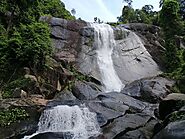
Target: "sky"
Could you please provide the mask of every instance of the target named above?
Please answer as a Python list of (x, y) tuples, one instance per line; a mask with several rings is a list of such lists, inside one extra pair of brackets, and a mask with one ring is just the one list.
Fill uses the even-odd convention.
[[(94, 17), (97, 17), (101, 19), (101, 21), (108, 22), (115, 22), (117, 21), (117, 17), (121, 15), (122, 9), (124, 5), (128, 5), (125, 3), (123, 3), (123, 0), (62, 0), (64, 3), (66, 7), (66, 9), (70, 11), (74, 8), (76, 11), (75, 17), (78, 18), (80, 18), (84, 20), (89, 22), (93, 22), (94, 21)], [(134, 9), (140, 9), (145, 5), (149, 5), (149, 4), (154, 6), (154, 10), (158, 11), (159, 9), (159, 1), (161, 0), (133, 0), (133, 2), (132, 4)]]

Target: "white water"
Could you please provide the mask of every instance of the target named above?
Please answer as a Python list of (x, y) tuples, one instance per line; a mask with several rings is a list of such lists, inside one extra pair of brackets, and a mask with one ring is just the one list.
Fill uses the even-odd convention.
[(120, 92), (123, 86), (122, 82), (121, 81), (115, 71), (112, 59), (112, 54), (113, 48), (115, 45), (114, 35), (113, 30), (110, 25), (106, 24), (91, 24), (91, 26), (95, 29), (94, 38), (94, 47), (96, 48), (97, 56), (97, 62), (100, 70), (101, 76), (102, 81), (105, 87), (105, 91), (108, 92), (115, 91)]
[(30, 136), (27, 136), (23, 138), (25, 139), (29, 139), (34, 136), (40, 133), (49, 132), (69, 132), (75, 136), (71, 139), (86, 139), (92, 136), (97, 136), (100, 132), (100, 128), (97, 121), (96, 116), (96, 114), (89, 111), (88, 108), (81, 108), (78, 106), (72, 106), (72, 107), (65, 105), (59, 105), (61, 106), (57, 106), (51, 109), (45, 110), (42, 114), (39, 121), (38, 126), (39, 127), (37, 132)]

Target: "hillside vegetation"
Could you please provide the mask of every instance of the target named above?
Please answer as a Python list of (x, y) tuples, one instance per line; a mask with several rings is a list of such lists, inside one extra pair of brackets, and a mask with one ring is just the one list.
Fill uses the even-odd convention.
[(22, 67), (26, 66), (32, 69), (41, 69), (44, 67), (46, 58), (47, 56), (51, 55), (52, 51), (50, 36), (50, 30), (47, 24), (39, 22), (39, 17), (43, 15), (47, 15), (69, 19), (75, 19), (70, 13), (70, 12), (65, 9), (64, 3), (59, 0), (1, 0), (0, 3), (0, 62), (0, 81), (3, 82), (7, 81), (12, 75)]

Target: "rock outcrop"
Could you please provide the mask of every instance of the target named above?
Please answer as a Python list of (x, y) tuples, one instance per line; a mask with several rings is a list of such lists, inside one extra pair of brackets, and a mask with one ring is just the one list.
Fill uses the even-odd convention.
[(156, 132), (158, 132), (154, 137), (153, 139), (181, 139), (185, 138), (184, 126), (185, 124), (185, 108), (184, 110), (185, 104), (185, 95), (183, 94), (177, 94), (173, 93), (171, 94), (170, 94), (160, 102), (159, 107), (159, 118), (163, 120), (163, 122), (162, 123), (158, 123), (155, 127), (157, 129)]
[(126, 85), (125, 87), (121, 92), (121, 93), (126, 94), (140, 100), (147, 102), (154, 103), (158, 103), (170, 93), (171, 92), (170, 88), (176, 83), (174, 81), (163, 77), (157, 76), (158, 77), (153, 77), (141, 79), (142, 80), (137, 80), (131, 83)]
[[(80, 21), (68, 21), (63, 19), (47, 17), (41, 17), (41, 21), (47, 22), (51, 27), (51, 33), (53, 40), (55, 54), (54, 55), (55, 59), (63, 63), (70, 62), (74, 63), (80, 72), (86, 75), (91, 76), (101, 81), (100, 73), (99, 68), (97, 64), (96, 52), (96, 48), (97, 47), (93, 46), (94, 42), (94, 28), (90, 27), (87, 23)], [(134, 33), (128, 30), (126, 30), (124, 26), (120, 26), (115, 28), (114, 27), (114, 31), (116, 43), (115, 47), (113, 49), (112, 60), (113, 58), (114, 67), (117, 73), (123, 84), (126, 84), (139, 79), (150, 76), (154, 76), (160, 73), (160, 69), (154, 60), (159, 56), (157, 55), (150, 55), (150, 54), (155, 54), (154, 49), (147, 49), (144, 47), (146, 42), (151, 42), (150, 47), (154, 46), (158, 48), (161, 45), (159, 41), (158, 37), (159, 28), (152, 28), (149, 26), (145, 26), (145, 28), (141, 27), (144, 31), (150, 32), (153, 36), (152, 41), (149, 41), (149, 39), (143, 41)], [(148, 34), (143, 34), (143, 32), (139, 32), (144, 36), (148, 36)], [(139, 28), (138, 24), (132, 26)], [(155, 60), (159, 63), (161, 61)]]
[(162, 70), (165, 66), (164, 65), (164, 59), (163, 57), (165, 50), (164, 46), (163, 48), (164, 42), (164, 41), (161, 36), (161, 31), (160, 27), (152, 25), (150, 25), (142, 23), (129, 23), (131, 24), (121, 25), (122, 26), (126, 28), (135, 32), (142, 40), (145, 47), (152, 57), (157, 63), (160, 67)]

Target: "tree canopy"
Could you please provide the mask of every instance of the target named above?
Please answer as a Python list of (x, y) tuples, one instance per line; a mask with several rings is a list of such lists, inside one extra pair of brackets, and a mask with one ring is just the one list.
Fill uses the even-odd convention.
[(40, 22), (39, 21), (40, 16), (44, 15), (48, 15), (68, 19), (75, 19), (75, 17), (70, 14), (70, 12), (65, 9), (64, 3), (59, 0), (1, 0), (0, 3), (0, 78), (6, 77), (7, 79), (8, 75), (15, 71), (14, 70), (25, 66), (29, 66), (32, 68), (36, 68), (40, 69), (44, 66), (45, 62), (47, 56), (51, 55), (52, 50), (50, 38), (50, 30), (47, 24)]

